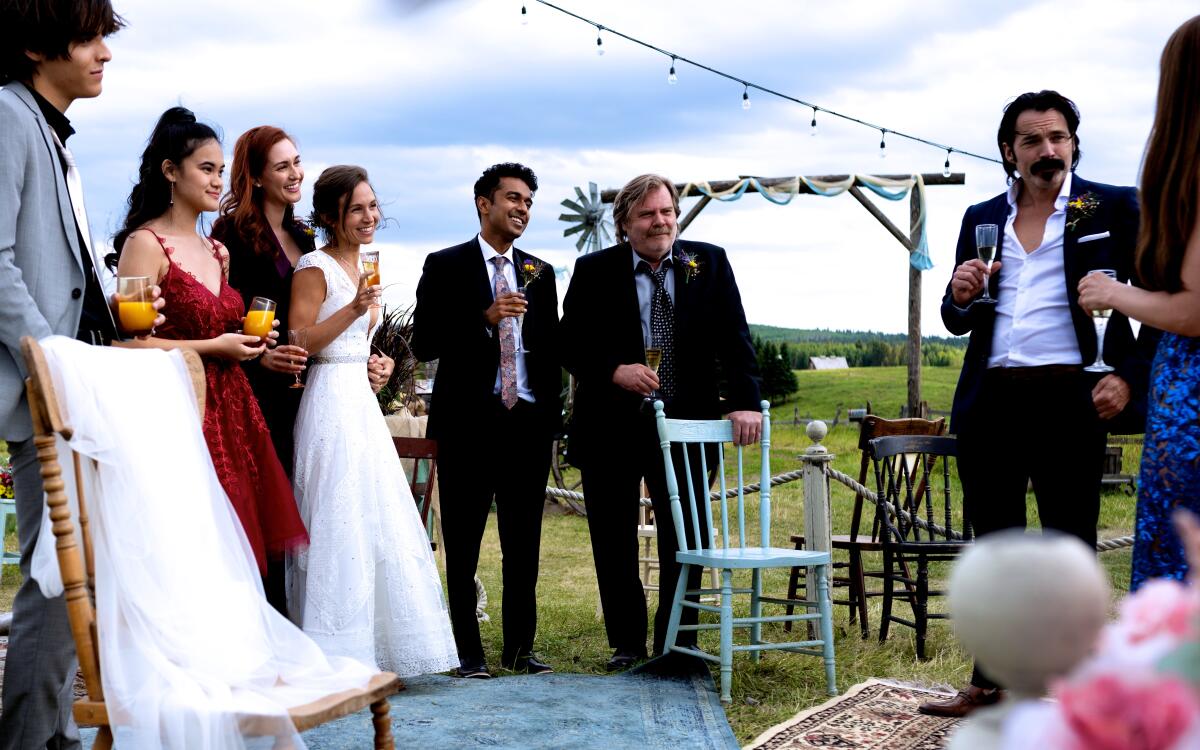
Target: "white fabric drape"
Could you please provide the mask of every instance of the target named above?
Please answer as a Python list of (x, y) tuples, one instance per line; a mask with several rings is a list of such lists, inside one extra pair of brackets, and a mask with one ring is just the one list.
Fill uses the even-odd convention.
[[(66, 422), (75, 430), (69, 445), (86, 458), (84, 482), (94, 544), (97, 622), (103, 687), (118, 748), (200, 748), (305, 747), (286, 717), (287, 709), (338, 691), (364, 687), (375, 670), (347, 658), (327, 658), (314, 642), (267, 604), (248, 540), (213, 470), (183, 359), (179, 351), (125, 350), (89, 346), (58, 336), (42, 340)], [(238, 716), (276, 717), (257, 724), (269, 736), (243, 736)], [(43, 535), (38, 541), (53, 548), (53, 535)], [(64, 476), (71, 471), (63, 455)]]

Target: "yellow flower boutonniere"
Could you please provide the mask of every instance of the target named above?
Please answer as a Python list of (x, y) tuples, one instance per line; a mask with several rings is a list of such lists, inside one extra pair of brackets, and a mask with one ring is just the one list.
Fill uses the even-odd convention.
[(701, 268), (701, 264), (696, 256), (685, 251), (681, 251), (678, 256), (678, 260), (682, 265), (685, 276), (685, 283), (690, 282), (694, 277), (700, 273)]
[(1066, 230), (1074, 231), (1079, 221), (1089, 218), (1094, 215), (1096, 211), (1100, 206), (1100, 200), (1097, 195), (1089, 191), (1069, 200), (1067, 204), (1067, 211)]

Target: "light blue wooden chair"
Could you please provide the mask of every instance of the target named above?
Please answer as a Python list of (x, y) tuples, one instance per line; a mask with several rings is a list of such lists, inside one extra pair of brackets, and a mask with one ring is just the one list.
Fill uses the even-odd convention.
[[(781, 650), (823, 657), (828, 695), (837, 695), (829, 582), (831, 557), (828, 552), (770, 547), (770, 422), (768, 401), (761, 402), (763, 415), (758, 539), (747, 544), (742, 446), (731, 446), (736, 453), (736, 499), (726, 498), (725, 444), (733, 441), (732, 423), (727, 420), (683, 420), (666, 418), (661, 401), (655, 402), (655, 411), (678, 547), (677, 558), (682, 567), (673, 600), (670, 623), (666, 637), (666, 650), (692, 655), (720, 664), (722, 702), (729, 703), (734, 652), (749, 652), (756, 663), (762, 650)], [(796, 565), (814, 568), (816, 601), (766, 597), (762, 595), (762, 570), (774, 568), (789, 570)], [(694, 487), (692, 459), (698, 457), (701, 477), (708, 476), (708, 459), (715, 452), (720, 483), (719, 522), (724, 548), (714, 548), (712, 505), (705, 486)], [(762, 641), (762, 624), (819, 620), (819, 639), (777, 643)], [(716, 655), (677, 643), (680, 631), (720, 630), (720, 654)], [(687, 589), (688, 574), (693, 566), (721, 570), (720, 589)], [(719, 623), (681, 624), (684, 606), (719, 616)], [(736, 594), (750, 594), (750, 616), (734, 617), (733, 602)], [(682, 501), (671, 444), (682, 457), (686, 494)], [(733, 588), (733, 570), (751, 570), (750, 588)], [(798, 613), (763, 616), (762, 604), (793, 606)], [(683, 502), (687, 503), (692, 539), (707, 539), (707, 545), (688, 546)], [(749, 644), (733, 645), (734, 628), (749, 628)], [(699, 595), (720, 594), (719, 607), (698, 602)], [(686, 449), (695, 444), (699, 449)]]
[(11, 515), (15, 521), (16, 516), (15, 499), (5, 499), (0, 501), (0, 571), (6, 565), (19, 565), (20, 559), (20, 554), (16, 552), (9, 552), (4, 547), (4, 541), (7, 534), (8, 520)]

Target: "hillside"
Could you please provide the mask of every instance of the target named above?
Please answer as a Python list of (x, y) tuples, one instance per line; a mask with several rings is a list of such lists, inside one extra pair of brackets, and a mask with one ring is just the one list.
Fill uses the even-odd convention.
[[(796, 369), (807, 369), (811, 356), (844, 356), (851, 368), (862, 367), (899, 366), (907, 363), (907, 336), (903, 334), (890, 334), (866, 331), (811, 329), (796, 329), (750, 324), (751, 335), (761, 342), (777, 345), (782, 356)], [(945, 337), (929, 336), (922, 339), (922, 362), (924, 366), (961, 368), (967, 342), (967, 337)]]

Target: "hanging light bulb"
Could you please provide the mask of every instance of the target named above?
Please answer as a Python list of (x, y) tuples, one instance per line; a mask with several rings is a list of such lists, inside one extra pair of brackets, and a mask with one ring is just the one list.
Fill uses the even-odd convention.
[(880, 150), (879, 154), (881, 159), (886, 159), (887, 154), (886, 151), (886, 144), (885, 140), (887, 129), (881, 129), (881, 140), (879, 146)]
[(947, 149), (943, 172), (942, 173), (943, 177), (948, 178), (951, 176), (950, 159), (950, 155), (953, 149)]
[(667, 81), (669, 85), (675, 85), (678, 79), (676, 73), (675, 63), (676, 57), (672, 55), (671, 59), (671, 63), (668, 76)]
[(810, 125), (810, 136), (816, 136), (818, 132), (817, 119), (816, 121), (817, 112), (817, 108), (813, 106), (813, 110), (812, 119)]
[(596, 53), (598, 56), (602, 56), (605, 54), (605, 50), (603, 46), (603, 42), (600, 33), (603, 30), (603, 26), (598, 26), (597, 31), (596, 46), (597, 44)]
[(741, 104), (743, 110), (749, 110), (751, 107), (751, 103), (750, 98), (748, 92), (748, 85), (744, 83), (744, 90), (742, 100), (742, 106)]
[(521, 8), (521, 25), (528, 25), (528, 14), (527, 9), (524, 3)]

